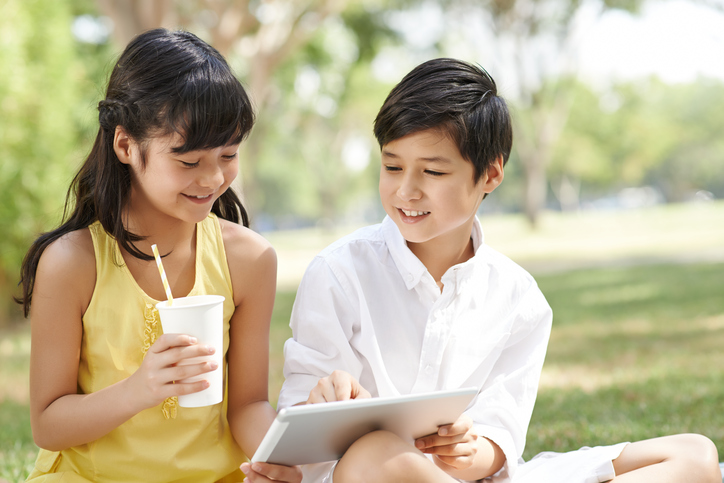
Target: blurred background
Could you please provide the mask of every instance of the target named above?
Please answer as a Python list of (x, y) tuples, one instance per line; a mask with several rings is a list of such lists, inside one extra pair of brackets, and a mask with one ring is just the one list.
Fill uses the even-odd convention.
[(327, 244), (359, 226), (380, 221), (384, 214), (377, 196), (379, 149), (372, 135), (373, 118), (391, 88), (414, 66), (433, 57), (450, 56), (481, 64), (492, 74), (515, 119), (514, 150), (506, 169), (505, 183), (483, 202), (480, 212), (488, 243), (532, 271), (555, 310), (554, 331), (525, 455), (686, 431), (704, 432), (724, 450), (724, 201), (724, 0), (126, 0), (0, 0), (0, 481), (22, 481), (35, 454), (27, 417), (28, 326), (14, 302), (21, 260), (34, 237), (60, 222), (67, 186), (89, 150), (98, 126), (96, 107), (117, 56), (133, 35), (158, 26), (187, 29), (211, 43), (227, 58), (254, 100), (259, 120), (242, 148), (239, 187), (256, 229), (273, 242), (279, 256), (279, 290), (272, 329), (271, 400), (275, 402), (281, 380), (281, 345), (288, 336), (288, 318), (297, 283), (311, 257)]

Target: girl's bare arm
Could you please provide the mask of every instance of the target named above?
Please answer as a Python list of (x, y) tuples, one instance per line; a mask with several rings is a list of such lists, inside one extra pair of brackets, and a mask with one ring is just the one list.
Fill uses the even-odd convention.
[(232, 280), (235, 308), (231, 321), (229, 350), (227, 355), (229, 371), (229, 393), (228, 418), (232, 432), (237, 442), (250, 458), (253, 454), (276, 415), (268, 400), (269, 334), (270, 322), (276, 290), (276, 255), (270, 244), (259, 235), (246, 228), (222, 221), (223, 238)]
[[(78, 394), (78, 372), (82, 335), (82, 317), (90, 302), (95, 286), (95, 259), (89, 230), (80, 230), (66, 235), (49, 246), (42, 255), (37, 271), (30, 315), (31, 324), (30, 399), (31, 423), (35, 443), (40, 447), (51, 450), (60, 450), (94, 441), (103, 436), (145, 408), (155, 406), (175, 392), (187, 393), (200, 390), (205, 382), (169, 386), (167, 378), (182, 379), (181, 368), (168, 367), (181, 358), (204, 354), (205, 347), (193, 344), (186, 336), (162, 336), (151, 348), (140, 369), (129, 378), (92, 394)], [(208, 368), (194, 366), (193, 373), (206, 372)]]

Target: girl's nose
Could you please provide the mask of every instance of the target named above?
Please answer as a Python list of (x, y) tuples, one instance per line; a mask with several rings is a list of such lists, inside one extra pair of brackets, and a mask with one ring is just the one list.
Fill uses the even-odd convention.
[(207, 188), (217, 189), (224, 184), (224, 175), (222, 170), (219, 166), (214, 164), (213, 166), (209, 166), (201, 175), (198, 182), (200, 186)]

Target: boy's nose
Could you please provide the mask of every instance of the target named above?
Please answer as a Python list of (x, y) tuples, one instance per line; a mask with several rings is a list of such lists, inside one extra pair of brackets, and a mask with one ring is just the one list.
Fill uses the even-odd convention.
[(421, 195), (421, 191), (417, 182), (413, 176), (407, 175), (409, 176), (403, 176), (397, 191), (397, 196), (402, 200), (410, 200), (419, 199)]

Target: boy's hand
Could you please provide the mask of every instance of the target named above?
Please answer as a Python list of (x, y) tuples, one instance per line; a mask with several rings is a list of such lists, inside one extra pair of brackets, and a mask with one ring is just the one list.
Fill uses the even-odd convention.
[(266, 463), (250, 463), (246, 462), (241, 465), (240, 469), (247, 477), (250, 482), (279, 482), (298, 483), (302, 481), (302, 470), (297, 466), (291, 467)]
[(335, 370), (331, 375), (319, 380), (317, 384), (311, 391), (306, 404), (310, 404), (364, 398), (371, 398), (370, 393), (360, 385), (358, 381), (349, 373), (343, 371)]
[(463, 414), (455, 423), (439, 427), (438, 433), (419, 438), (415, 441), (415, 445), (421, 452), (435, 455), (436, 463), (444, 470), (463, 470), (473, 465), (478, 449), (478, 441), (479, 437), (473, 426), (472, 420), (467, 416)]

